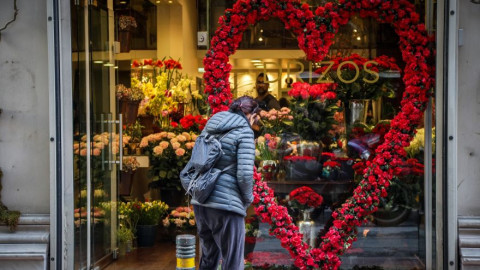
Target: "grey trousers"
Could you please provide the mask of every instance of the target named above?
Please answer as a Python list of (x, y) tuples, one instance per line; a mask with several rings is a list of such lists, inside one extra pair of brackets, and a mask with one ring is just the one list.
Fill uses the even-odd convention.
[(200, 240), (200, 244), (202, 253), (199, 268), (201, 270), (216, 270), (220, 259), (222, 259), (221, 270), (244, 270), (244, 250), (245, 230), (244, 217), (238, 214), (232, 212), (194, 205), (194, 211), (197, 224), (197, 230)]

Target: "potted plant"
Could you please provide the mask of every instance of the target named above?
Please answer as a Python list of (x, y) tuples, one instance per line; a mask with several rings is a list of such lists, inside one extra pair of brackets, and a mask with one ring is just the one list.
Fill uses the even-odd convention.
[(254, 250), (256, 242), (260, 240), (261, 232), (259, 229), (259, 220), (257, 215), (252, 215), (252, 216), (245, 218), (245, 240), (244, 257), (246, 257)]
[(120, 224), (120, 226), (118, 230), (117, 231), (117, 236), (119, 251), (119, 255), (123, 256), (128, 252), (130, 252), (132, 244), (134, 238), (134, 234), (132, 230), (126, 226)]
[(303, 242), (315, 247), (315, 225), (313, 220), (311, 220), (310, 215), (314, 209), (320, 206), (323, 201), (323, 197), (315, 192), (314, 190), (306, 186), (302, 186), (290, 192), (289, 197), (289, 205), (295, 209), (300, 210), (301, 215), (300, 220), (296, 223), (299, 228), (299, 232), (303, 234)]
[(140, 102), (144, 99), (144, 95), (143, 90), (135, 85), (131, 88), (127, 88), (122, 84), (116, 85), (116, 96), (119, 102), (120, 112), (121, 110), (126, 125), (131, 125), (135, 123), (138, 113), (139, 106)]
[(261, 172), (263, 177), (265, 181), (270, 181), (275, 180), (275, 178), (279, 163), (277, 159), (277, 145), (280, 141), (280, 137), (266, 133), (264, 136), (259, 136), (256, 140), (256, 158), (260, 160), (259, 168), (259, 172)]
[(122, 162), (123, 168), (122, 168), (120, 180), (119, 185), (119, 195), (122, 196), (128, 196), (130, 195), (133, 183), (133, 178), (136, 171), (140, 165), (140, 164), (136, 158), (137, 157), (131, 156), (127, 156), (129, 157), (124, 157)]
[(186, 198), (179, 177), (180, 172), (187, 163), (190, 158), (192, 149), (195, 143), (197, 135), (193, 133), (181, 132), (183, 133), (165, 132), (160, 132), (142, 138), (140, 146), (150, 156), (150, 164), (149, 175), (152, 181), (148, 187), (153, 188), (160, 189), (161, 199), (168, 204), (172, 206), (181, 206)]
[(134, 124), (127, 125), (125, 131), (125, 132), (130, 138), (129, 147), (132, 152), (132, 154), (136, 154), (139, 155), (141, 151), (137, 151), (140, 142), (142, 138), (142, 129), (145, 127), (141, 125), (139, 120), (136, 120)]
[(132, 16), (125, 15), (121, 15), (118, 19), (119, 36), (120, 46), (120, 51), (123, 52), (129, 52), (130, 50), (131, 39), (133, 30), (137, 28), (137, 23), (134, 17)]
[(144, 247), (153, 246), (155, 241), (158, 228), (158, 224), (159, 224), (163, 216), (167, 213), (168, 205), (161, 201), (156, 200), (151, 202), (139, 202), (137, 201), (132, 203), (132, 207), (134, 214), (138, 216), (138, 223), (136, 227), (136, 232), (138, 244), (139, 247)]

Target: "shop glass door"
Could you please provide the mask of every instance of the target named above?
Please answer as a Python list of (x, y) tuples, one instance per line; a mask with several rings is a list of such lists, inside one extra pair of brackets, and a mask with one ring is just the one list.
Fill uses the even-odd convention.
[(98, 269), (109, 263), (116, 246), (116, 223), (117, 171), (120, 167), (122, 138), (121, 130), (122, 120), (115, 114), (115, 72), (112, 48), (113, 44), (113, 17), (112, 0), (98, 1), (83, 1), (73, 0), (71, 4), (72, 32), (73, 99), (74, 153), (74, 215), (75, 269)]

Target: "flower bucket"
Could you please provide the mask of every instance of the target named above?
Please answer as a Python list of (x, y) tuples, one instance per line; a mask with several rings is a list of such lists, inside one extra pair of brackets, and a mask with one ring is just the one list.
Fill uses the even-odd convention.
[(286, 173), (285, 180), (290, 181), (307, 181), (314, 180), (320, 177), (322, 170), (322, 165), (319, 161), (315, 160), (288, 160), (285, 164), (285, 169)]
[(366, 99), (362, 99), (358, 100), (350, 100), (348, 105), (350, 110), (350, 119), (349, 124), (352, 125), (358, 122), (362, 123), (366, 123), (367, 117), (367, 113), (370, 100)]
[(121, 174), (118, 191), (120, 196), (128, 196), (132, 193), (131, 192), (133, 181), (133, 177), (135, 173), (133, 172), (128, 172), (122, 171)]
[(120, 31), (119, 33), (120, 51), (121, 52), (129, 52), (131, 43), (132, 33), (131, 31)]
[(131, 125), (135, 123), (137, 118), (139, 105), (140, 101), (128, 101), (126, 107), (125, 115), (125, 119), (124, 120), (127, 125)]
[(137, 225), (137, 242), (139, 247), (149, 247), (154, 246), (158, 228), (157, 229), (158, 225)]

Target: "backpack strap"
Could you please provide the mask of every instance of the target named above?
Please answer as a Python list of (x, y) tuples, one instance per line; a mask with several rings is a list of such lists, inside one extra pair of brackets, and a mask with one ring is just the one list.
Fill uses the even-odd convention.
[(234, 167), (234, 164), (230, 164), (230, 165), (226, 167), (221, 171), (224, 172)]

